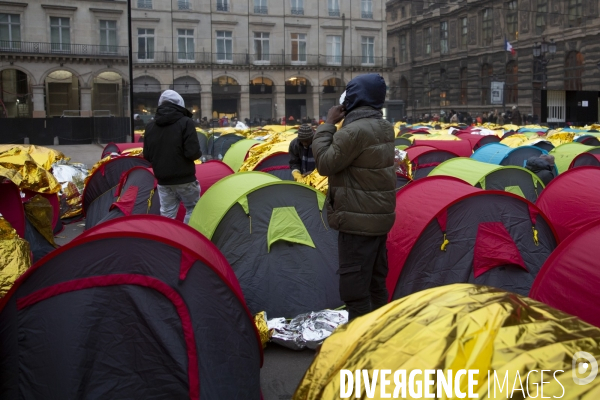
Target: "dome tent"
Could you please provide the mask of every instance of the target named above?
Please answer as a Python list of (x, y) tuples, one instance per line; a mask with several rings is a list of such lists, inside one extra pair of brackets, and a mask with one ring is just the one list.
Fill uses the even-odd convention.
[(597, 218), (600, 213), (600, 188), (594, 183), (600, 181), (600, 168), (584, 166), (569, 170), (553, 179), (540, 196), (536, 203), (537, 207), (544, 212), (555, 229), (558, 237), (562, 241), (583, 226)]
[(578, 230), (565, 239), (548, 258), (533, 284), (530, 292), (529, 297), (576, 316), (593, 325), (600, 327), (600, 303), (595, 301), (600, 283), (600, 265), (597, 254), (598, 239), (600, 235), (600, 221), (596, 219)]
[(82, 199), (83, 212), (86, 218), (85, 223), (85, 229), (89, 229), (97, 224), (108, 212), (111, 206), (116, 199), (115, 193), (123, 173), (136, 166), (140, 166), (150, 168), (151, 164), (142, 157), (132, 156), (120, 156), (107, 161), (102, 164), (90, 175), (83, 192)]
[(497, 287), (527, 296), (535, 277), (546, 259), (555, 247), (557, 242), (551, 226), (539, 209), (522, 197), (506, 192), (481, 190), (455, 178), (435, 175), (412, 183), (396, 193), (396, 213), (406, 217), (397, 218), (389, 234), (387, 243), (389, 262), (387, 285), (391, 299), (397, 299), (420, 290), (448, 284), (469, 282)]
[(144, 167), (134, 167), (124, 173), (120, 180), (119, 184), (115, 193), (117, 197), (116, 201), (111, 205), (108, 212), (98, 223), (99, 224), (117, 218), (125, 216), (147, 214), (160, 215), (160, 202), (157, 189), (157, 182), (151, 170)]
[(261, 399), (259, 369), (262, 362), (262, 346), (252, 317), (245, 304), (238, 284), (227, 262), (212, 243), (192, 229), (176, 221), (161, 217), (144, 215), (116, 219), (95, 227), (43, 259), (28, 270), (0, 302), (0, 390), (3, 398), (119, 398)]
[(128, 150), (135, 149), (141, 149), (143, 146), (138, 143), (114, 143), (112, 142), (107, 144), (104, 148), (102, 152), (101, 159), (102, 159), (114, 153), (119, 155)]
[(591, 166), (600, 167), (600, 154), (595, 154), (587, 152), (584, 152), (575, 157), (568, 168), (570, 169), (583, 166)]
[(415, 180), (426, 177), (436, 166), (447, 160), (458, 157), (458, 155), (449, 151), (444, 150), (440, 150), (430, 146), (411, 146), (405, 150), (408, 158), (412, 165), (412, 178)]
[(460, 157), (469, 157), (472, 153), (472, 148), (470, 142), (466, 140), (421, 140), (417, 139), (412, 143), (416, 146), (429, 146), (435, 148), (439, 150), (446, 151), (455, 154)]
[(311, 187), (293, 182), (283, 181), (270, 174), (258, 172), (242, 172), (222, 179), (202, 196), (188, 224), (203, 234), (215, 244), (229, 261), (239, 281), (246, 300), (252, 313), (266, 311), (269, 317), (294, 317), (302, 313), (340, 306), (337, 271), (338, 267), (337, 232), (329, 228), (324, 208), (325, 196)]
[(544, 188), (543, 182), (534, 174), (530, 171), (524, 168), (513, 166), (502, 166), (480, 162), (469, 158), (461, 158), (449, 159), (430, 172), (429, 176), (452, 176), (463, 180), (476, 187), (486, 190), (498, 190), (505, 191), (519, 195), (534, 203)]
[(254, 146), (263, 142), (258, 140), (250, 139), (243, 139), (233, 144), (226, 153), (222, 161), (227, 164), (234, 172), (238, 172), (246, 158), (250, 149)]
[(543, 154), (549, 154), (544, 150), (535, 146), (524, 146), (512, 148), (500, 143), (494, 143), (483, 146), (474, 152), (471, 158), (477, 161), (501, 165), (512, 165), (522, 167), (524, 167), (528, 158), (533, 157), (538, 157)]
[(471, 147), (473, 152), (474, 151), (483, 146), (490, 143), (496, 143), (500, 142), (500, 138), (495, 135), (481, 135), (466, 133), (458, 133), (455, 135), (464, 140), (469, 141)]

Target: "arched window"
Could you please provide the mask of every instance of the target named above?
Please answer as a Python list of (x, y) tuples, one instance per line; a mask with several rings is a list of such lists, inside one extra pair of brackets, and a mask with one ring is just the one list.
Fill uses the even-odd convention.
[(460, 104), (463, 105), (467, 105), (468, 103), (468, 84), (467, 69), (466, 67), (461, 69), (460, 74)]
[(565, 90), (582, 90), (582, 82), (583, 68), (584, 58), (582, 53), (576, 51), (568, 53), (565, 62)]
[(505, 96), (506, 94), (505, 103), (518, 103), (518, 67), (516, 61), (512, 61), (507, 64), (506, 69), (506, 87)]
[(488, 64), (484, 64), (481, 69), (481, 105), (488, 105), (490, 102), (490, 97), (491, 77), (493, 73), (492, 66)]

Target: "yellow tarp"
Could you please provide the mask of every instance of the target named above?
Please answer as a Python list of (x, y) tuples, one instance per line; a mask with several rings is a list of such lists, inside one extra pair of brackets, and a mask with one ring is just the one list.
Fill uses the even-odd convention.
[[(411, 370), (442, 369), (447, 376), (449, 370), (480, 370), (473, 378), (478, 381), (474, 391), (482, 399), (506, 399), (512, 392), (488, 393), (488, 371), (490, 371), (490, 392), (494, 384), (494, 371), (502, 383), (507, 371), (510, 388), (523, 386), (534, 397), (540, 398), (541, 370), (551, 370), (544, 375), (544, 398), (552, 398), (596, 400), (600, 397), (600, 378), (584, 386), (576, 385), (572, 377), (572, 358), (577, 351), (585, 351), (600, 361), (600, 329), (534, 300), (498, 289), (468, 284), (454, 284), (422, 291), (403, 298), (340, 327), (325, 341), (294, 395), (293, 400), (340, 399), (340, 370), (369, 370), (369, 376), (373, 377), (374, 369), (391, 371), (391, 386), (386, 387), (389, 394), (394, 391), (393, 373), (398, 370), (406, 370), (407, 381)], [(373, 399), (380, 399), (381, 389), (378, 379)], [(466, 392), (467, 379), (465, 375), (460, 381), (461, 391)], [(367, 398), (363, 381), (361, 398)], [(416, 375), (416, 380), (423, 384), (424, 376)], [(518, 390), (513, 398), (524, 398)], [(528, 376), (528, 371), (538, 371)]]
[(18, 186), (21, 190), (26, 189), (40, 193), (57, 193), (62, 189), (60, 185), (53, 175), (41, 165), (36, 162), (23, 146), (17, 146), (0, 153), (0, 175), (9, 179)]
[(4, 296), (9, 290), (17, 279), (31, 266), (30, 251), (30, 247), (28, 242), (20, 238), (16, 232), (12, 227), (4, 218), (0, 216), (0, 298)]
[(500, 141), (501, 144), (504, 144), (512, 148), (515, 148), (521, 146), (530, 139), (526, 135), (520, 134), (514, 134)]
[(17, 148), (21, 150), (21, 152), (25, 154), (29, 154), (34, 161), (45, 169), (49, 171), (51, 167), (56, 161), (64, 159), (64, 160), (68, 160), (71, 158), (66, 157), (63, 153), (57, 150), (49, 148), (39, 146), (31, 145), (0, 145), (0, 153), (7, 151), (13, 148)]

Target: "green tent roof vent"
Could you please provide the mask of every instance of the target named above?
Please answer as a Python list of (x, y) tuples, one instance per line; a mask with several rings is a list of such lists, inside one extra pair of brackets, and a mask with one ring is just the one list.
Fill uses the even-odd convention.
[(316, 248), (305, 226), (294, 207), (279, 207), (273, 209), (269, 224), (267, 236), (268, 252), (270, 252), (271, 245), (277, 241), (284, 240), (293, 243), (302, 244), (314, 248)]

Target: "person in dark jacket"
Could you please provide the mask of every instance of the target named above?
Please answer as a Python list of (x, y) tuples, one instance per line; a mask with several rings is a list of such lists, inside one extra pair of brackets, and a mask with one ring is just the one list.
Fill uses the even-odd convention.
[(314, 133), (311, 126), (307, 124), (304, 124), (299, 127), (297, 137), (291, 141), (289, 148), (290, 162), (289, 160), (290, 169), (295, 180), (298, 181), (304, 176), (311, 173), (315, 168), (315, 161), (313, 156), (312, 145), (313, 137)]
[[(356, 77), (349, 82), (338, 106), (330, 109), (325, 123), (317, 129), (312, 146), (318, 172), (330, 179), (326, 205), (329, 225), (339, 231), (338, 240), (340, 287), (340, 296), (347, 306), (350, 320), (387, 304), (388, 299), (386, 284), (388, 265), (386, 246), (387, 236), (395, 221), (395, 190), (396, 176), (394, 168), (395, 155), (393, 125), (383, 118), (382, 111), (386, 93), (386, 83), (379, 74), (365, 74)], [(336, 124), (345, 119), (342, 126), (338, 131)]]
[(184, 107), (184, 101), (178, 93), (172, 90), (165, 90), (159, 100), (159, 105), (153, 122), (147, 125), (143, 149), (144, 158), (152, 164), (153, 171), (158, 183), (158, 192), (161, 205), (160, 209), (161, 215), (172, 219), (176, 217), (180, 202), (184, 204), (186, 211), (184, 222), (187, 224), (200, 196), (200, 185), (196, 179), (194, 161), (199, 159), (202, 155), (191, 112)]
[(536, 174), (544, 184), (546, 186), (555, 178), (554, 159), (553, 155), (544, 155), (537, 157), (530, 157), (527, 161), (526, 168)]
[(513, 106), (512, 108), (512, 112), (511, 121), (513, 125), (518, 125), (518, 126), (522, 125), (522, 118), (520, 112), (516, 106)]

